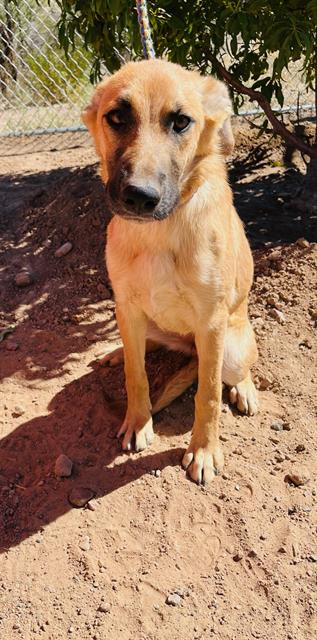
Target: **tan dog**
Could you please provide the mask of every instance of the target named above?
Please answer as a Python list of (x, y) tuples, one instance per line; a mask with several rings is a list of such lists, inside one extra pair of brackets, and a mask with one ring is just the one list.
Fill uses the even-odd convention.
[[(194, 481), (203, 482), (210, 480), (222, 466), (223, 458), (219, 443), (218, 428), (221, 403), (222, 381), (231, 387), (231, 399), (243, 411), (252, 414), (257, 410), (257, 396), (249, 370), (257, 357), (257, 348), (247, 313), (248, 296), (253, 276), (252, 257), (242, 224), (233, 206), (231, 189), (228, 185), (224, 153), (232, 151), (233, 141), (230, 123), (231, 103), (225, 86), (220, 82), (163, 60), (152, 60), (128, 64), (97, 87), (91, 103), (82, 116), (94, 138), (97, 151), (101, 159), (102, 177), (107, 186), (108, 204), (114, 216), (108, 228), (106, 260), (116, 299), (117, 319), (123, 343), (128, 406), (124, 422), (119, 432), (123, 437), (123, 449), (130, 449), (134, 438), (136, 450), (144, 449), (153, 440), (153, 431), (149, 387), (144, 365), (146, 338), (198, 355), (198, 388), (195, 400), (195, 416), (191, 440), (182, 462)], [(156, 411), (183, 391), (197, 376), (197, 357), (173, 379), (156, 404)]]

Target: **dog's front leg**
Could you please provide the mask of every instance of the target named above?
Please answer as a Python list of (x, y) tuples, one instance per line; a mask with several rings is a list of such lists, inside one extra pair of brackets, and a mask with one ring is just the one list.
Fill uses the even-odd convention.
[(135, 437), (135, 451), (144, 450), (153, 440), (154, 436), (152, 422), (148, 380), (145, 369), (145, 352), (147, 319), (144, 313), (133, 305), (125, 304), (124, 309), (118, 305), (116, 312), (118, 325), (124, 348), (124, 362), (127, 397), (127, 409), (124, 421), (118, 433), (118, 437), (123, 435), (122, 448), (126, 450), (132, 450), (132, 442)]
[(190, 444), (183, 458), (183, 465), (188, 471), (192, 479), (198, 483), (206, 483), (219, 473), (223, 465), (223, 456), (219, 442), (219, 418), (221, 406), (222, 382), (221, 378), (224, 348), (224, 340), (227, 321), (224, 313), (213, 322), (211, 328), (196, 333), (195, 339), (199, 363), (198, 368), (198, 387), (195, 399), (195, 419)]

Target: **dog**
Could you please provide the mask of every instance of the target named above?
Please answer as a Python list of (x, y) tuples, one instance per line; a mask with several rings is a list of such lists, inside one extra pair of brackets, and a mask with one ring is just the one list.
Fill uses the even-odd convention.
[[(83, 120), (93, 137), (101, 162), (101, 177), (106, 185), (107, 203), (113, 217), (108, 227), (106, 253), (106, 261), (115, 296), (117, 321), (122, 340), (127, 397), (126, 415), (118, 435), (123, 436), (122, 449), (142, 450), (153, 441), (152, 411), (159, 410), (188, 387), (198, 375), (194, 422), (190, 443), (181, 463), (196, 483), (207, 483), (223, 468), (223, 456), (219, 441), (219, 417), (221, 409), (222, 382), (230, 387), (230, 399), (245, 413), (254, 414), (258, 407), (257, 393), (249, 370), (258, 357), (253, 330), (248, 318), (248, 296), (253, 277), (253, 260), (243, 226), (233, 205), (232, 193), (227, 181), (226, 156), (232, 152), (234, 143), (230, 120), (232, 108), (227, 89), (223, 83), (212, 77), (205, 77), (164, 60), (155, 59), (128, 63), (98, 85), (90, 103), (83, 113)], [(159, 344), (191, 354), (191, 360), (170, 382), (152, 410), (145, 367), (145, 352)], [(123, 353), (118, 350), (106, 358), (117, 362)]]

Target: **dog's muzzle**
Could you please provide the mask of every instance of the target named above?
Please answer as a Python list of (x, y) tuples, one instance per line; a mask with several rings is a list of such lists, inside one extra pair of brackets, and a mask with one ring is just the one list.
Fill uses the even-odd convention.
[(136, 182), (125, 180), (118, 184), (114, 181), (109, 181), (108, 186), (108, 203), (114, 215), (118, 215), (126, 219), (142, 222), (149, 222), (155, 220), (162, 220), (168, 217), (175, 207), (179, 198), (179, 193), (177, 187), (164, 180), (161, 185), (156, 181), (152, 183), (140, 181)]

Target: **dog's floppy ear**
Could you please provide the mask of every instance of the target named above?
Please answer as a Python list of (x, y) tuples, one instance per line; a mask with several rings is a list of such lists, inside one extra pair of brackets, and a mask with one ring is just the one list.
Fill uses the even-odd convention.
[(87, 127), (94, 140), (97, 152), (100, 154), (97, 131), (97, 115), (100, 102), (102, 94), (106, 85), (108, 81), (108, 78), (106, 78), (97, 86), (91, 100), (90, 104), (86, 107), (82, 113), (82, 119), (84, 123)]
[(234, 148), (234, 139), (231, 126), (231, 116), (233, 112), (232, 105), (228, 90), (225, 84), (211, 77), (209, 78), (204, 78), (203, 93), (203, 104), (206, 116), (214, 122), (220, 138), (221, 149), (224, 155), (230, 155)]

